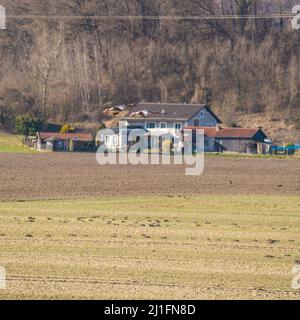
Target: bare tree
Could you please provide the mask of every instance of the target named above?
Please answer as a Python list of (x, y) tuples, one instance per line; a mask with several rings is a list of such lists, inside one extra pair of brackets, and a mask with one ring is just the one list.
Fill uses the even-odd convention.
[(37, 44), (36, 53), (33, 57), (32, 66), (34, 69), (35, 76), (35, 80), (38, 82), (38, 86), (41, 87), (40, 99), (37, 105), (36, 116), (41, 119), (45, 119), (48, 105), (49, 83), (50, 76), (53, 71), (55, 67), (61, 46), (63, 41), (64, 31), (64, 23), (60, 22), (58, 26), (58, 30), (55, 32), (51, 32), (50, 31), (45, 23), (37, 40)]

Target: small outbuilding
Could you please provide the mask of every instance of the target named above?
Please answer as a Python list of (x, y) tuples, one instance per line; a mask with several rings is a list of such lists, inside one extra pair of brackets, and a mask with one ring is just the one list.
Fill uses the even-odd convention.
[(82, 152), (93, 151), (95, 148), (94, 139), (90, 133), (64, 133), (42, 132), (38, 132), (36, 139), (36, 148), (39, 150), (57, 151), (70, 152)]

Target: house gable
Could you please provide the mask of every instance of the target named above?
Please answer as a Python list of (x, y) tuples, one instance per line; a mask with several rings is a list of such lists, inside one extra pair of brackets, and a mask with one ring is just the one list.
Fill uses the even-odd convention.
[(253, 140), (259, 142), (264, 142), (266, 138), (267, 139), (268, 139), (267, 135), (260, 129), (259, 129), (253, 137)]
[(192, 118), (188, 120), (187, 125), (190, 126), (212, 127), (216, 127), (218, 124), (222, 123), (220, 119), (207, 107), (204, 107), (196, 113)]

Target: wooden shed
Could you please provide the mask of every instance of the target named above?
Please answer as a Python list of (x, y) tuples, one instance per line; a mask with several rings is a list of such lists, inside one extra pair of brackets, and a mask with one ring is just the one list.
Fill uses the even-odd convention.
[(42, 132), (37, 132), (36, 147), (39, 150), (57, 151), (72, 152), (76, 152), (93, 151), (95, 147), (94, 140), (90, 133), (64, 133)]

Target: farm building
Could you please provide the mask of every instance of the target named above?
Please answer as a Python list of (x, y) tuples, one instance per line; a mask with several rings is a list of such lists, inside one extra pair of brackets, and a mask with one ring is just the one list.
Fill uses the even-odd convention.
[(112, 128), (113, 131), (100, 139), (106, 144), (108, 149), (114, 150), (129, 147), (130, 143), (128, 140), (128, 136), (131, 131), (138, 128), (144, 130), (144, 137), (146, 141), (146, 148), (161, 148), (162, 140), (161, 138), (155, 138), (147, 140), (147, 136), (163, 135), (172, 137), (173, 145), (176, 146), (176, 141), (181, 140), (182, 134), (182, 129), (186, 126), (198, 126), (215, 127), (221, 123), (221, 121), (212, 111), (209, 106), (202, 104), (187, 104), (153, 103), (140, 103), (136, 105), (113, 107), (104, 111), (104, 114), (109, 114), (115, 116), (121, 113), (123, 114), (119, 119), (119, 124), (122, 122), (127, 128), (128, 132), (127, 137), (121, 137), (118, 128)]
[(88, 133), (64, 133), (42, 132), (38, 132), (35, 141), (35, 146), (37, 150), (60, 151), (78, 152), (87, 151), (94, 151), (94, 141), (92, 135)]
[[(196, 136), (195, 134), (197, 129), (203, 129), (205, 137), (205, 152), (229, 152), (263, 154), (270, 152), (271, 142), (261, 128), (248, 129), (240, 128), (221, 128), (221, 121), (212, 111), (209, 106), (198, 104), (177, 104), (155, 103), (140, 103), (135, 105), (115, 107), (110, 109), (106, 112), (113, 112), (114, 117), (122, 112), (122, 116), (119, 117), (119, 124), (121, 123), (127, 127), (128, 133), (132, 130), (137, 128), (145, 130), (144, 136), (155, 135), (161, 135), (162, 131), (165, 135), (171, 135), (172, 145), (179, 150), (182, 146), (180, 144), (184, 135), (184, 131), (189, 129), (194, 131), (194, 141)], [(118, 128), (112, 128), (112, 132), (102, 139), (109, 149), (117, 150), (126, 147), (130, 145), (127, 138), (121, 137)], [(159, 139), (154, 143), (149, 142), (148, 146), (158, 145), (161, 149), (161, 138), (157, 138)], [(197, 146), (194, 146), (195, 151)]]
[(193, 126), (184, 128), (195, 131), (193, 135), (195, 140), (195, 132), (197, 129), (201, 129), (204, 131), (205, 139), (205, 152), (232, 152), (254, 154), (266, 154), (270, 152), (270, 148), (272, 143), (268, 138), (261, 128), (245, 129), (247, 128), (222, 128), (220, 125), (214, 128), (208, 127), (196, 127)]

